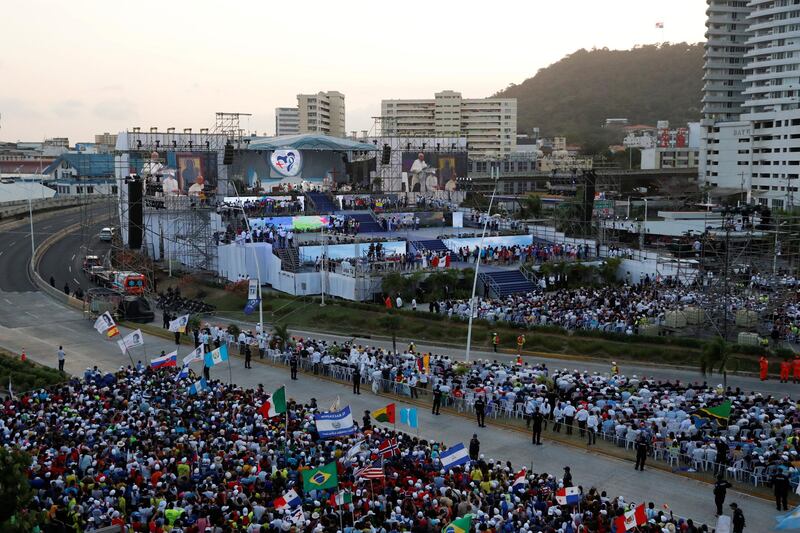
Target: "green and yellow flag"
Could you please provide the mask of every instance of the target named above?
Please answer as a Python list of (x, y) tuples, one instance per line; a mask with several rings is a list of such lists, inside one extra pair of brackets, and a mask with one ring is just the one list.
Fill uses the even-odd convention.
[(390, 404), (372, 412), (372, 417), (377, 421), (391, 424), (395, 424), (395, 415), (396, 411), (394, 402)]
[(305, 493), (313, 490), (317, 490), (338, 487), (338, 479), (336, 462), (332, 462), (320, 468), (307, 470), (302, 471), (303, 484)]
[(732, 404), (731, 400), (727, 400), (715, 407), (704, 408), (697, 411), (697, 416), (705, 418), (706, 417), (716, 419), (720, 424), (727, 425), (731, 414)]
[(458, 518), (442, 529), (442, 533), (468, 533), (471, 528), (471, 521), (472, 517), (469, 513), (463, 517)]

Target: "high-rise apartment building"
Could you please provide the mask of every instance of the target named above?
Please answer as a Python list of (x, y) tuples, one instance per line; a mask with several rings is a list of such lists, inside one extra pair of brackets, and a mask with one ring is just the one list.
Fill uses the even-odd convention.
[(315, 94), (297, 94), (299, 121), (299, 133), (321, 133), (337, 137), (345, 137), (346, 128), (345, 119), (345, 95), (337, 91), (328, 91)]
[(703, 116), (700, 161), (700, 180), (712, 186), (742, 190), (753, 202), (779, 209), (800, 203), (797, 191), (800, 168), (800, 64), (800, 2), (796, 0), (708, 0), (708, 26), (704, 74)]
[(466, 136), (469, 152), (472, 157), (503, 157), (513, 153), (516, 145), (516, 126), (517, 116), (516, 99), (491, 98), (487, 99), (467, 99), (462, 97), (461, 93), (453, 91), (443, 91), (435, 94), (434, 99), (408, 99), (382, 100), (381, 108), (383, 134), (389, 136), (449, 137), (456, 136)]
[(276, 136), (293, 135), (300, 133), (299, 122), (299, 111), (297, 107), (279, 107), (275, 109), (275, 131)]

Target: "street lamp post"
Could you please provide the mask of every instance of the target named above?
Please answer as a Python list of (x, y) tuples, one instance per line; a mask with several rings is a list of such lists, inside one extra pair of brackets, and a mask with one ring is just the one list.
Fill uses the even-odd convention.
[(496, 194), (499, 175), (499, 167), (492, 166), (491, 169), (490, 177), (494, 182), (494, 186), (486, 216), (477, 255), (474, 274), (473, 284), (470, 302), (470, 313), (468, 321), (468, 330), (465, 357), (465, 359), (468, 363), (470, 359), (473, 317), (475, 313), (477, 283), (481, 257), (481, 250), (482, 252), (489, 221), (491, 217), (491, 211)]

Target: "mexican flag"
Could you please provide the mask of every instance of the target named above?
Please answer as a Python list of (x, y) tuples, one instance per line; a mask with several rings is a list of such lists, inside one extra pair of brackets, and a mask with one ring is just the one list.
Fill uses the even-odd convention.
[(471, 528), (471, 521), (472, 517), (469, 513), (463, 517), (455, 520), (448, 525), (442, 529), (442, 533), (468, 533)]
[(337, 507), (346, 504), (352, 503), (352, 493), (348, 491), (340, 491), (332, 495), (329, 500), (330, 505)]
[(371, 412), (373, 418), (377, 421), (391, 424), (395, 424), (395, 405), (396, 404), (392, 403), (382, 408)]
[(270, 396), (264, 402), (259, 409), (259, 412), (266, 418), (271, 418), (287, 412), (287, 409), (285, 395), (285, 387), (281, 387)]

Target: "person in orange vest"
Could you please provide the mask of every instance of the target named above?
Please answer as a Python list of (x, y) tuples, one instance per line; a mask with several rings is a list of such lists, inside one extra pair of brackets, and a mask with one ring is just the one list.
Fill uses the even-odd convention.
[(759, 360), (759, 366), (760, 380), (763, 381), (767, 380), (768, 368), (768, 362), (766, 356), (762, 355)]
[(792, 365), (788, 359), (784, 359), (780, 365), (780, 383), (788, 383), (790, 372)]
[(518, 355), (521, 355), (522, 350), (524, 346), (526, 339), (524, 334), (520, 334), (517, 338), (517, 343)]
[(796, 354), (792, 363), (793, 369), (793, 383), (797, 384), (800, 380), (800, 354)]
[(620, 372), (619, 367), (616, 362), (617, 361), (612, 361), (611, 371), (612, 375), (619, 375)]
[(493, 350), (496, 354), (500, 341), (499, 336), (495, 331), (492, 335), (492, 340)]

